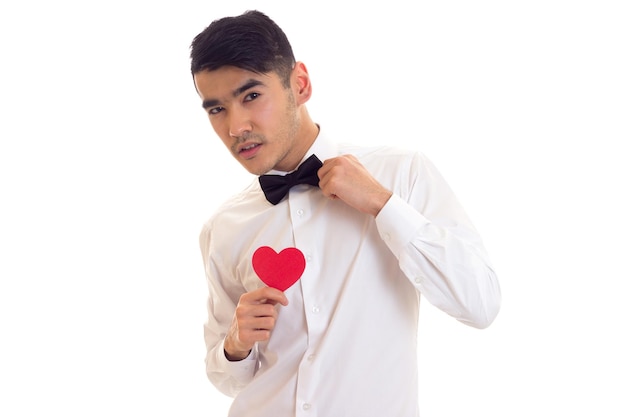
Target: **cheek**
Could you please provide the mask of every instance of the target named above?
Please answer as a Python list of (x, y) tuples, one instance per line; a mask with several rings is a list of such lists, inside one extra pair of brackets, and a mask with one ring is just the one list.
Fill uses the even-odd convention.
[(232, 140), (231, 135), (230, 137), (228, 126), (224, 123), (214, 119), (211, 119), (210, 121), (213, 129), (216, 134), (221, 140), (224, 144), (224, 145), (230, 149)]
[(275, 101), (268, 100), (256, 109), (254, 116), (256, 124), (260, 126), (264, 126), (264, 128), (273, 130), (277, 127), (280, 128), (284, 123), (285, 116), (284, 115), (284, 103)]
[(255, 113), (255, 121), (257, 125), (266, 127), (272, 124), (276, 119), (276, 115), (275, 115), (273, 106), (265, 106)]
[(215, 132), (220, 138), (224, 138), (229, 136), (228, 127), (226, 122), (225, 124), (224, 118), (220, 118), (219, 117), (215, 118), (209, 118), (211, 126)]

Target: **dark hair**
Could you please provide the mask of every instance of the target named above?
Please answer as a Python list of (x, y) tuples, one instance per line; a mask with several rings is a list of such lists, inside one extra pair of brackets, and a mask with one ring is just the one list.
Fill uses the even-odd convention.
[(241, 15), (233, 17), (225, 17), (214, 21), (193, 39), (191, 46), (191, 70), (192, 74), (205, 70), (212, 71), (224, 66), (232, 66), (262, 74), (266, 74), (273, 71), (277, 73), (285, 86), (289, 85), (290, 76), (295, 60), (291, 46), (285, 34), (277, 24), (263, 13), (255, 10), (250, 10)]

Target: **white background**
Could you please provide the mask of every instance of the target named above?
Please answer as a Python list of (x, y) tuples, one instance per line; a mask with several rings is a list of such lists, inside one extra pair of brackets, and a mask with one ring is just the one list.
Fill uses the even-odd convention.
[(230, 400), (217, 392), (204, 376), (202, 328), (207, 293), (198, 246), (198, 230), (219, 202), (251, 180), (212, 132), (195, 93), (189, 72), (188, 47), (193, 37), (216, 18), (258, 8), (272, 17), (289, 35), (298, 60), (306, 62), (315, 87), (309, 109), (316, 121), (341, 141), (369, 144), (386, 143), (425, 151), (448, 179), (482, 234), (502, 283), (503, 307), (495, 323), (485, 331), (468, 328), (424, 304), (420, 333), (420, 401), (422, 416), (626, 416), (624, 340), (625, 221), (623, 144), (626, 138), (626, 15), (620, 1), (502, 1), (354, 2), (152, 1), (8, 1), (0, 4), (0, 416), (225, 416)]

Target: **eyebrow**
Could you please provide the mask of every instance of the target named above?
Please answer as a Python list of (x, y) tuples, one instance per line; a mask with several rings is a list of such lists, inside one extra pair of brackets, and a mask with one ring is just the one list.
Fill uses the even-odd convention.
[[(250, 79), (244, 83), (244, 84), (232, 91), (232, 97), (234, 98), (240, 95), (246, 91), (257, 86), (262, 85), (266, 85), (259, 80), (254, 79)], [(216, 99), (207, 99), (203, 101), (202, 106), (205, 109), (218, 105), (220, 101)]]

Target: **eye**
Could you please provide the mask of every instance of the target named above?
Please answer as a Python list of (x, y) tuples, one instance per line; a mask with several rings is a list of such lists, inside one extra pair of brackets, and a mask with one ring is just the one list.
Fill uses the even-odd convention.
[(219, 113), (225, 109), (222, 107), (214, 107), (207, 110), (207, 111), (209, 115), (214, 115)]
[(251, 101), (252, 101), (259, 97), (261, 95), (258, 93), (254, 92), (245, 96), (244, 101), (244, 102)]

